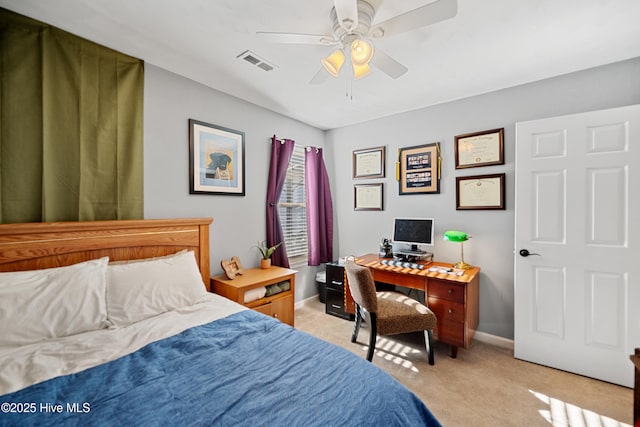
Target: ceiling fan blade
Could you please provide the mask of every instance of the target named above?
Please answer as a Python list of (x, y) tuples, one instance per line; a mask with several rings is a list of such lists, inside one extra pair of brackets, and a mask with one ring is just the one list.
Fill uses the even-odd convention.
[(378, 29), (383, 29), (383, 36), (388, 36), (398, 34), (416, 29), (436, 23), (454, 17), (457, 13), (457, 0), (438, 0), (434, 2), (417, 8), (387, 20), (378, 24), (371, 30), (371, 34), (379, 33)]
[(292, 44), (322, 45), (334, 45), (339, 43), (339, 41), (334, 39), (332, 36), (322, 35), (300, 34), (292, 33), (265, 32), (257, 32), (256, 34), (264, 40), (271, 43)]
[(337, 16), (338, 22), (347, 32), (349, 32), (358, 27), (358, 17), (357, 0), (334, 0), (334, 5)]
[(319, 85), (325, 82), (330, 75), (323, 66), (318, 71), (309, 83), (313, 85)]
[(408, 71), (407, 67), (406, 67), (379, 49), (376, 49), (373, 57), (370, 63), (372, 65), (379, 69), (386, 74), (395, 79), (396, 79), (404, 74)]

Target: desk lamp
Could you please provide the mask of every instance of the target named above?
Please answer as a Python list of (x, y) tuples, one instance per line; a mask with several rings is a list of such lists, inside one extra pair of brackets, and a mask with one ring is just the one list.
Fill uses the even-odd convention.
[(443, 239), (448, 241), (457, 242), (461, 243), (461, 261), (457, 263), (452, 267), (459, 269), (465, 270), (470, 268), (471, 266), (464, 261), (464, 256), (463, 245), (464, 241), (466, 241), (471, 237), (466, 233), (460, 231), (450, 230), (444, 233)]

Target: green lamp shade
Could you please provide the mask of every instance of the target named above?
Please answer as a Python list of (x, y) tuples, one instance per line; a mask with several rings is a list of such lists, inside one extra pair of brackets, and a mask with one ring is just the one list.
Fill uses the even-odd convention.
[(454, 242), (463, 242), (468, 240), (469, 238), (468, 234), (464, 232), (452, 230), (444, 232), (444, 240), (446, 240)]

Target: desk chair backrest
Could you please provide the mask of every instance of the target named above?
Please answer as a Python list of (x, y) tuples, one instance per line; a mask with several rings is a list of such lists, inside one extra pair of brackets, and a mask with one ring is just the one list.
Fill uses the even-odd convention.
[(378, 306), (375, 283), (373, 276), (369, 268), (357, 265), (353, 259), (347, 259), (345, 266), (349, 288), (353, 298), (356, 303), (370, 313), (374, 313), (378, 311)]

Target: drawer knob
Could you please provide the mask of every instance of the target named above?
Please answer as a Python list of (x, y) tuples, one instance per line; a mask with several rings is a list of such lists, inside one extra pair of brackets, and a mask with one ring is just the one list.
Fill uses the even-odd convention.
[(453, 289), (449, 288), (448, 291), (449, 294), (452, 294), (453, 293)]
[(448, 314), (453, 314), (453, 309), (448, 309)]
[(278, 318), (278, 314), (276, 313), (274, 313), (274, 317), (277, 318)]

